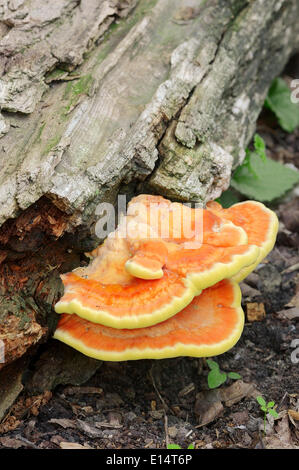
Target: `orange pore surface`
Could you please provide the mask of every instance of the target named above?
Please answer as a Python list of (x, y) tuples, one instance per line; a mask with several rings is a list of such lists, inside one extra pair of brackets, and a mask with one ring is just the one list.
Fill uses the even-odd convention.
[(191, 249), (177, 250), (169, 255), (166, 266), (171, 270), (186, 274), (190, 272), (202, 272), (210, 269), (217, 263), (227, 264), (232, 262), (233, 256), (238, 255), (246, 254), (249, 248), (248, 245), (242, 245), (230, 247), (222, 247), (206, 245), (202, 245), (199, 249)]
[(116, 329), (92, 323), (75, 315), (62, 314), (57, 327), (60, 332), (65, 332), (89, 348), (101, 351), (119, 352), (134, 348), (141, 350), (148, 348), (153, 349), (162, 349), (166, 347), (175, 347), (178, 343), (197, 346), (217, 344), (229, 337), (240, 320), (239, 311), (234, 305), (235, 297), (234, 284), (228, 280), (224, 280), (205, 290), (198, 296), (183, 310), (167, 320), (158, 324), (146, 328), (130, 329)]
[(113, 315), (119, 317), (151, 314), (155, 311), (170, 303), (174, 297), (181, 297), (187, 289), (183, 279), (178, 274), (165, 270), (164, 275), (161, 279), (153, 280), (145, 280), (133, 277), (129, 284), (125, 285), (111, 284), (103, 284), (94, 280), (82, 278), (73, 273), (69, 273), (63, 276), (63, 280), (65, 288), (65, 294), (61, 300), (66, 303), (76, 300), (86, 307), (99, 311), (102, 310), (108, 311)]
[(212, 202), (207, 204), (207, 208), (216, 213), (221, 217), (231, 221), (234, 224), (241, 227), (246, 231), (248, 238), (248, 244), (261, 246), (267, 238), (269, 229), (271, 222), (271, 215), (263, 206), (253, 201), (247, 201), (242, 203), (238, 203), (224, 210), (218, 202)]

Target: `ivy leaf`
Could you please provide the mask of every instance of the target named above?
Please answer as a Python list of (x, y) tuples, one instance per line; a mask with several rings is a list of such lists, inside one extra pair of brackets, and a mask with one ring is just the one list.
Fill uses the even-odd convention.
[(230, 372), (227, 374), (229, 378), (233, 379), (235, 380), (240, 379), (243, 377), (239, 374), (234, 372)]
[(213, 389), (218, 387), (225, 382), (227, 378), (227, 374), (223, 372), (221, 372), (217, 369), (215, 368), (210, 371), (208, 375), (208, 385), (210, 389)]
[(291, 92), (288, 86), (285, 81), (281, 78), (276, 78), (272, 83), (265, 101), (265, 107), (271, 110), (276, 116), (281, 127), (286, 131), (290, 133), (294, 131), (299, 125), (299, 106), (291, 101)]
[(293, 187), (297, 183), (299, 182), (299, 172), (285, 166), (280, 163), (266, 157), (264, 161), (254, 151), (250, 155), (250, 170), (247, 165), (242, 165), (238, 167), (233, 176), (231, 182), (231, 186), (246, 196), (261, 201), (271, 201), (281, 196)]

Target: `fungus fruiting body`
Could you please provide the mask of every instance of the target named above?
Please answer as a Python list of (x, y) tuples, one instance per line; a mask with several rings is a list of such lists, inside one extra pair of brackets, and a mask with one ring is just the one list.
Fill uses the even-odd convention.
[(74, 315), (63, 314), (60, 319), (54, 337), (62, 341), (85, 354), (94, 358), (111, 361), (115, 361), (150, 358), (155, 359), (182, 356), (204, 357), (217, 355), (231, 348), (238, 340), (242, 332), (244, 321), (244, 316), (241, 306), (241, 296), (238, 284), (230, 280), (225, 280), (203, 291), (200, 295), (195, 297), (190, 304), (174, 316), (165, 321), (146, 328), (130, 329), (124, 329), (120, 330), (93, 323)]
[(234, 276), (234, 280), (237, 282), (241, 282), (248, 274), (254, 270), (257, 266), (267, 255), (273, 248), (276, 238), (279, 224), (276, 214), (261, 203), (256, 201), (245, 201), (234, 205), (227, 209), (223, 209), (220, 204), (213, 202), (207, 204), (208, 209), (214, 212), (220, 216), (231, 221), (235, 225), (241, 227), (245, 230), (248, 237), (248, 243), (258, 246), (260, 249), (259, 255), (253, 264), (241, 269), (239, 273)]
[[(193, 208), (177, 203), (173, 203), (159, 196), (140, 195), (130, 202), (128, 212), (129, 226), (133, 224), (133, 231), (128, 228), (127, 233), (133, 255), (125, 264), (125, 268), (131, 275), (145, 279), (156, 279), (163, 276), (163, 267), (167, 266), (168, 254), (177, 251), (179, 255), (186, 249), (195, 249), (205, 245), (229, 247), (247, 244), (248, 240), (246, 232), (241, 228), (225, 218), (221, 219), (216, 213), (200, 208)], [(139, 231), (136, 223), (143, 228)], [(143, 235), (138, 237), (135, 233)], [(147, 236), (147, 239), (141, 238)]]
[(214, 202), (207, 204), (207, 209), (186, 207), (181, 204), (171, 202), (159, 196), (141, 195), (129, 202), (127, 215), (122, 218), (117, 229), (107, 237), (104, 243), (89, 254), (91, 260), (90, 264), (63, 275), (64, 295), (54, 308), (61, 316), (54, 337), (92, 357), (112, 361), (148, 358), (163, 358), (184, 355), (201, 357), (217, 355), (231, 348), (241, 335), (244, 323), (240, 292), (237, 282), (254, 269), (273, 247), (278, 227), (277, 216), (262, 204), (252, 201), (236, 204), (228, 209), (223, 209), (220, 204)]
[[(150, 199), (145, 198), (145, 207), (138, 196), (138, 205), (134, 199), (129, 205), (127, 218), (123, 218), (117, 230), (108, 237), (105, 243), (91, 253), (92, 260), (89, 266), (77, 269), (62, 276), (65, 289), (64, 295), (55, 307), (57, 313), (75, 314), (87, 320), (115, 328), (137, 328), (150, 326), (170, 318), (185, 307), (203, 290), (226, 278), (232, 277), (244, 267), (253, 264), (259, 255), (259, 248), (255, 245), (248, 245), (246, 232), (240, 227), (236, 227), (231, 221), (223, 221), (217, 214), (199, 209), (201, 214), (199, 230), (203, 232), (202, 241), (198, 239), (192, 225), (195, 219), (193, 209), (184, 210), (179, 213), (177, 208), (183, 205), (160, 202), (155, 210), (154, 219), (157, 223), (149, 221), (147, 205)], [(181, 221), (181, 212), (190, 217), (191, 225), (183, 235), (180, 227)], [(160, 270), (163, 274), (157, 278), (152, 274)], [(153, 235), (153, 239), (143, 239), (148, 234)], [(165, 239), (160, 237), (162, 229), (166, 235)], [(223, 242), (221, 247), (222, 232)]]
[(116, 284), (104, 284), (92, 279), (85, 279), (74, 273), (68, 273), (63, 278), (65, 293), (60, 302), (56, 304), (56, 312), (61, 313), (75, 314), (90, 321), (117, 328), (137, 328), (151, 325), (170, 317), (188, 305), (196, 294), (200, 293), (191, 282), (173, 272), (165, 271), (163, 278), (156, 280), (145, 280), (132, 277), (126, 285)]

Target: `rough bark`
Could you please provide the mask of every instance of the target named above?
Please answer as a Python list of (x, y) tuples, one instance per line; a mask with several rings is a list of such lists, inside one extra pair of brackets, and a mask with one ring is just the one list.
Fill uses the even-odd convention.
[(242, 161), (245, 148), (255, 130), (255, 123), (272, 79), (281, 72), (289, 57), (297, 48), (299, 36), (299, 4), (297, 0), (202, 0), (70, 0), (47, 2), (43, 0), (0, 0), (0, 214), (1, 303), (0, 320), (0, 338), (5, 340), (8, 362), (23, 354), (26, 349), (40, 340), (54, 326), (50, 312), (61, 291), (59, 272), (69, 270), (81, 261), (77, 252), (84, 251), (92, 240), (80, 241), (94, 230), (96, 205), (103, 201), (114, 201), (119, 191), (135, 192), (142, 191), (155, 192), (183, 201), (195, 200), (203, 203), (218, 196), (228, 186), (232, 167)]

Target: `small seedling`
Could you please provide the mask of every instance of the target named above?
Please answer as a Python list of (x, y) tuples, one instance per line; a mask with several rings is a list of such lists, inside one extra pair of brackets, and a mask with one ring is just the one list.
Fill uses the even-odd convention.
[(274, 418), (278, 418), (278, 414), (274, 408), (275, 404), (274, 400), (267, 403), (263, 397), (261, 396), (257, 396), (256, 399), (260, 406), (261, 411), (265, 412), (264, 413), (264, 436), (266, 433), (266, 420), (267, 414), (269, 414), (273, 416)]
[[(168, 444), (167, 447), (167, 449), (181, 449), (183, 448), (179, 445), (175, 444)], [(194, 445), (192, 444), (191, 444), (186, 448), (189, 449), (194, 449)]]
[(220, 370), (218, 363), (210, 359), (207, 359), (207, 364), (210, 369), (210, 371), (208, 375), (208, 385), (210, 389), (216, 388), (225, 383), (228, 378), (230, 378), (234, 380), (240, 379), (242, 378), (240, 374), (233, 372), (229, 372), (227, 373)]

